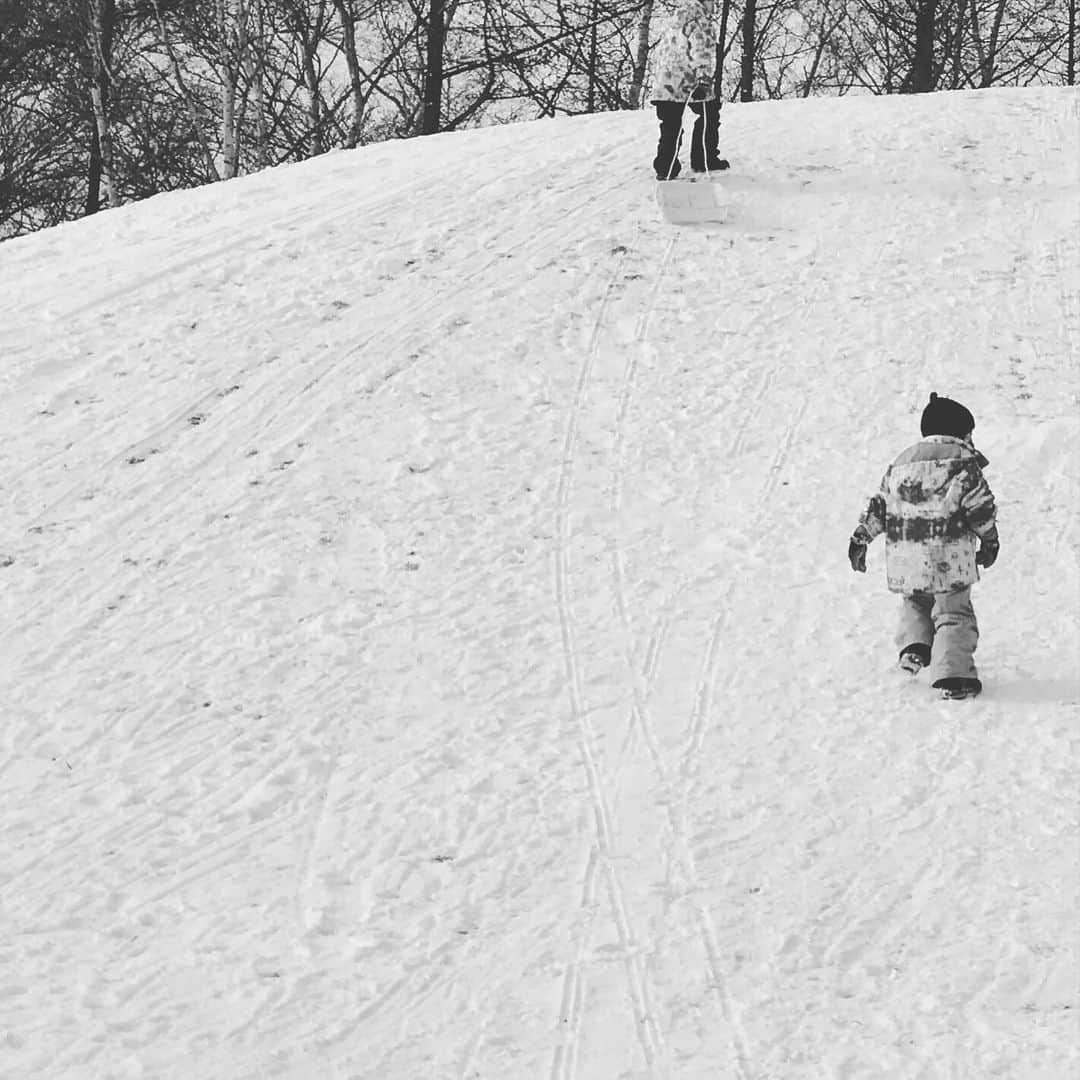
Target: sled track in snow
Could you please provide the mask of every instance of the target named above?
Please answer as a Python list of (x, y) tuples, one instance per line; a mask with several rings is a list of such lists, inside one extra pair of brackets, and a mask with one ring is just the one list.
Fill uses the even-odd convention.
[[(665, 1075), (668, 1054), (653, 1010), (647, 973), (631, 950), (640, 948), (633, 937), (624, 893), (612, 863), (613, 829), (606, 784), (595, 751), (595, 741), (581, 684), (569, 582), (567, 525), (578, 428), (615, 282), (625, 259), (625, 251), (604, 292), (583, 363), (567, 426), (556, 511), (559, 542), (556, 564), (556, 590), (573, 713), (597, 823), (597, 838), (587, 864), (581, 902), (588, 915), (579, 935), (576, 954), (564, 981), (561, 1018), (568, 1028), (566, 1041), (558, 1047), (552, 1066), (552, 1080), (571, 1080), (576, 1075), (578, 1048), (584, 1022), (584, 971), (601, 874), (607, 873), (609, 894), (622, 948), (628, 955), (626, 966), (642, 1049), (651, 1075)], [(751, 1052), (736, 1006), (729, 993), (717, 931), (707, 907), (695, 896), (701, 891), (689, 841), (688, 800), (696, 777), (715, 698), (721, 648), (728, 629), (728, 604), (713, 621), (704, 653), (685, 743), (674, 772), (667, 767), (656, 735), (649, 702), (657, 669), (680, 597), (703, 581), (716, 579), (714, 570), (680, 582), (664, 599), (639, 665), (630, 651), (632, 639), (620, 543), (616, 534), (609, 544), (610, 566), (616, 605), (625, 635), (633, 698), (627, 723), (627, 738), (638, 729), (665, 793), (667, 829), (672, 841), (667, 870), (668, 892), (688, 895), (720, 1019), (731, 1041), (733, 1075), (741, 1080), (752, 1077)], [(621, 504), (626, 419), (632, 397), (639, 352), (646, 342), (657, 296), (676, 242), (672, 237), (667, 246), (649, 300), (636, 323), (633, 348), (623, 374), (618, 407), (611, 497), (617, 531)], [(743, 412), (731, 440), (730, 456), (744, 452), (749, 429), (767, 401), (779, 368), (774, 366), (753, 372), (756, 380), (736, 397), (754, 404)], [(749, 533), (754, 531), (790, 453), (808, 403), (803, 398), (782, 434), (775, 454), (764, 475)], [(800, 306), (811, 302), (820, 283), (795, 299)], [(686, 886), (679, 891), (671, 884), (675, 866)], [(774, 312), (767, 323), (787, 318)], [(608, 783), (620, 772), (621, 757)]]
[[(674, 850), (679, 860), (704, 953), (713, 992), (732, 1045), (734, 1058), (732, 1065), (737, 1080), (749, 1080), (753, 1076), (751, 1047), (735, 1001), (730, 992), (716, 927), (708, 907), (700, 900), (701, 888), (690, 840), (689, 798), (699, 774), (702, 752), (718, 698), (717, 682), (721, 675), (720, 656), (724, 640), (730, 633), (731, 595), (735, 587), (734, 583), (719, 604), (720, 612), (713, 620), (705, 646), (686, 738), (675, 772), (678, 786), (667, 803)], [(760, 521), (781, 468), (787, 460), (806, 407), (805, 400), (786, 427), (765, 477), (758, 502), (758, 511), (750, 520), (748, 531), (752, 534)], [(747, 413), (735, 434), (730, 453), (732, 457), (741, 451), (751, 421), (761, 409), (760, 405)], [(775, 369), (769, 368), (756, 386), (750, 400), (764, 402), (775, 377)], [(703, 574), (698, 581), (710, 580), (713, 574)]]
[(320, 782), (315, 804), (315, 809), (305, 830), (296, 879), (295, 897), (297, 925), (302, 935), (317, 929), (320, 918), (312, 918), (312, 906), (308, 900), (313, 888), (314, 867), (320, 840), (330, 808), (335, 779), (338, 775), (340, 756), (340, 728), (332, 736), (332, 745)]
[[(720, 613), (712, 622), (695, 690), (686, 739), (673, 774), (668, 770), (658, 754), (654, 755), (661, 780), (669, 791), (665, 803), (671, 841), (671, 860), (678, 866), (685, 884), (682, 890), (690, 905), (719, 1016), (731, 1042), (733, 1075), (739, 1080), (749, 1080), (753, 1077), (752, 1052), (736, 1003), (730, 994), (717, 930), (707, 905), (700, 900), (701, 888), (690, 841), (689, 798), (699, 772), (702, 750), (711, 721), (720, 673), (719, 656), (724, 639), (729, 632), (730, 602), (720, 601)], [(808, 403), (804, 396), (780, 437), (776, 451), (766, 471), (747, 532), (752, 535), (758, 527), (782, 469), (788, 460)], [(743, 452), (750, 426), (763, 409), (779, 369), (773, 365), (761, 373), (754, 385), (736, 397), (755, 404), (742, 412), (727, 455), (730, 460)], [(657, 746), (646, 694), (634, 706), (648, 746)], [(653, 636), (646, 650), (646, 681), (650, 679), (663, 639)], [(715, 571), (705, 571), (690, 582), (683, 582), (671, 599), (672, 604), (685, 592), (715, 578)], [(620, 614), (629, 629), (625, 603), (622, 599), (622, 575), (617, 558), (613, 560), (613, 572), (620, 597)], [(819, 282), (802, 297), (801, 304), (812, 303), (821, 287)], [(648, 318), (641, 320), (641, 340), (648, 334)], [(736, 585), (728, 589), (728, 598)]]
[[(469, 274), (459, 279), (450, 294), (443, 293), (418, 307), (405, 302), (389, 323), (331, 362), (295, 392), (302, 398), (351, 357), (360, 354), (378, 338), (388, 335), (402, 354), (421, 331), (410, 331), (411, 326), (422, 319), (423, 314), (436, 311), (447, 306), (447, 296), (458, 297), (466, 294), (476, 279), (505, 259), (520, 255), (538, 255), (561, 246), (560, 241), (574, 230), (580, 214), (590, 207), (595, 195), (571, 208), (560, 220), (558, 225), (528, 236), (526, 240), (507, 246), (475, 265)], [(304, 847), (303, 872), (297, 888), (297, 914), (307, 928), (311, 920), (304, 897), (308, 892), (320, 846), (320, 838), (328, 813), (328, 793), (334, 777), (331, 769)], [(393, 1000), (408, 992), (418, 999), (427, 999), (453, 977), (448, 974), (420, 974), (405, 974), (388, 990), (365, 1009), (365, 1016), (373, 1016)], [(374, 394), (391, 379), (407, 370), (423, 358), (417, 355), (403, 361), (367, 382), (365, 393)]]
[[(676, 865), (687, 883), (683, 891), (696, 896), (700, 890), (687, 837), (685, 814), (676, 812), (676, 782), (665, 763), (654, 728), (649, 701), (655, 676), (671, 623), (671, 612), (681, 597), (697, 583), (685, 580), (668, 595), (646, 646), (640, 673), (631, 652), (632, 634), (625, 594), (625, 578), (617, 536), (612, 545), (611, 566), (617, 606), (627, 642), (627, 662), (633, 682), (633, 701), (628, 726), (628, 736), (636, 726), (640, 731), (665, 792), (667, 828), (671, 838), (666, 873), (668, 896), (678, 893), (671, 879)], [(673, 235), (665, 250), (649, 301), (638, 320), (634, 334), (635, 343), (623, 379), (617, 425), (613, 494), (613, 516), (616, 530), (620, 516), (625, 435), (624, 422), (629, 409), (640, 348), (646, 344), (657, 297), (679, 237)], [(706, 908), (696, 898), (692, 903), (713, 988), (721, 997), (721, 1019), (733, 1045), (737, 1080), (746, 1078), (746, 1044), (722, 972), (716, 933)], [(708, 709), (708, 689), (714, 676), (720, 641), (719, 619), (711, 638), (705, 667), (696, 693), (689, 752), (696, 756), (705, 732)], [(685, 751), (676, 774), (683, 787), (690, 781)]]
[(579, 424), (602, 336), (605, 317), (628, 252), (623, 249), (604, 289), (580, 371), (568, 419), (555, 508), (557, 545), (555, 564), (555, 590), (566, 668), (571, 716), (582, 761), (587, 776), (596, 829), (582, 888), (582, 910), (587, 912), (575, 953), (564, 979), (560, 1019), (567, 1030), (565, 1039), (556, 1047), (550, 1080), (572, 1080), (577, 1075), (579, 1046), (584, 1018), (584, 973), (601, 874), (606, 880), (607, 891), (623, 955), (638, 1038), (651, 1076), (665, 1067), (667, 1053), (652, 1001), (652, 991), (631, 924), (625, 891), (613, 862), (614, 851), (612, 817), (602, 771), (595, 748), (596, 738), (585, 701), (569, 586), (568, 544), (569, 502)]
[[(551, 1080), (568, 1080), (576, 1075), (577, 1049), (583, 1025), (583, 974), (601, 873), (608, 873), (608, 888), (622, 948), (628, 953), (637, 947), (631, 930), (625, 896), (610, 858), (613, 846), (612, 816), (581, 681), (569, 584), (568, 547), (568, 510), (578, 429), (613, 291), (628, 252), (623, 252), (604, 291), (581, 369), (567, 425), (556, 512), (559, 543), (556, 564), (556, 590), (573, 715), (579, 731), (579, 744), (589, 783), (597, 826), (597, 839), (587, 865), (582, 892), (583, 909), (589, 912), (564, 983), (561, 1017), (569, 1028), (567, 1041), (557, 1049)], [(686, 743), (673, 773), (666, 765), (650, 714), (649, 697), (677, 604), (686, 591), (716, 575), (708, 571), (677, 585), (666, 597), (645, 646), (640, 666), (629, 650), (632, 639), (620, 545), (617, 536), (609, 544), (611, 574), (617, 609), (624, 629), (633, 699), (627, 723), (627, 737), (639, 730), (667, 798), (667, 830), (672, 839), (668, 869), (669, 893), (673, 869), (677, 865), (691, 895), (700, 891), (688, 839), (687, 804), (710, 721), (720, 650), (727, 628), (727, 605), (713, 622), (695, 694)], [(731, 1039), (735, 1074), (741, 1080), (751, 1076), (750, 1049), (735, 1005), (728, 991), (715, 927), (707, 909), (697, 900), (691, 904), (722, 1023)], [(632, 398), (638, 354), (646, 342), (657, 296), (677, 240), (669, 239), (648, 300), (635, 325), (634, 345), (623, 373), (616, 426), (612, 490), (614, 518), (617, 527), (622, 496), (622, 464), (625, 454), (625, 422)], [(629, 958), (626, 965), (642, 1049), (651, 1072), (666, 1068), (666, 1048), (651, 1005), (651, 992), (646, 973), (636, 958)], [(764, 407), (778, 370), (770, 366), (739, 396), (755, 404), (743, 413), (731, 442), (731, 456), (742, 452), (749, 427)], [(764, 478), (752, 531), (789, 455), (806, 408), (805, 398), (786, 428)], [(608, 781), (617, 778), (622, 759)], [(810, 289), (796, 303), (806, 304)]]
[(552, 1069), (552, 1080), (571, 1080), (576, 1075), (578, 1050), (583, 1020), (583, 971), (595, 909), (599, 873), (604, 872), (621, 945), (624, 951), (640, 1043), (651, 1072), (662, 1049), (641, 964), (632, 954), (633, 938), (627, 914), (625, 895), (611, 860), (613, 840), (611, 814), (594, 746), (595, 738), (584, 699), (568, 583), (568, 506), (578, 425), (601, 338), (604, 319), (626, 253), (624, 249), (605, 288), (580, 371), (564, 442), (556, 509), (558, 544), (556, 558), (556, 595), (566, 666), (572, 718), (592, 800), (596, 833), (588, 861), (583, 888), (582, 907), (588, 913), (575, 958), (566, 974), (562, 1004), (562, 1019), (569, 1029), (569, 1038), (557, 1048)]
[[(587, 871), (582, 890), (584, 908), (591, 911), (596, 897), (604, 887), (603, 873), (628, 956), (633, 950), (633, 938), (620, 887), (610, 863), (599, 852), (610, 853), (610, 816), (602, 796), (603, 785), (595, 757), (588, 742), (582, 741), (583, 752), (596, 770), (596, 791), (602, 793), (596, 804), (596, 818), (601, 835), (606, 838)], [(323, 777), (324, 786), (308, 813), (313, 815), (303, 844), (302, 869), (298, 873), (296, 889), (296, 913), (303, 928), (310, 931), (317, 918), (310, 895), (322, 847), (321, 834), (332, 813), (333, 766)], [(364, 1017), (371, 1019), (406, 994), (416, 1003), (428, 1000), (453, 980), (453, 973), (426, 967), (405, 973), (364, 1008)], [(576, 218), (572, 215), (561, 219), (559, 225), (513, 246), (512, 250), (536, 256), (560, 247), (563, 238), (574, 230)], [(417, 316), (417, 308), (413, 307), (390, 324), (389, 333), (402, 352), (411, 335), (410, 326)], [(483, 275), (512, 249), (505, 249), (475, 266), (471, 277), (458, 281), (454, 295), (464, 295), (474, 277)], [(581, 1018), (581, 981), (572, 979), (566, 984), (565, 995), (569, 1012)], [(586, 358), (589, 368), (600, 343), (602, 321), (597, 324)], [(617, 281), (618, 265), (605, 289), (602, 306), (606, 309)], [(589, 373), (586, 369), (579, 380), (578, 409), (588, 386)], [(580, 962), (575, 968), (580, 972), (584, 964), (590, 936), (587, 932), (582, 940)], [(574, 1054), (560, 1055), (560, 1070), (570, 1069)], [(577, 716), (586, 729), (590, 726), (582, 704)], [(575, 700), (581, 704), (580, 678), (575, 676)], [(301, 393), (315, 389), (321, 378), (305, 383)], [(434, 310), (445, 303), (444, 296), (437, 306), (433, 301), (419, 310)], [(642, 1004), (637, 1011), (651, 1018), (652, 1009)], [(636, 996), (647, 1001), (647, 989), (640, 989)], [(636, 974), (637, 986), (644, 987), (640, 970)], [(476, 1053), (483, 1036), (478, 1036), (472, 1052)], [(575, 208), (581, 212), (588, 208), (589, 201)], [(575, 656), (571, 630), (570, 656)], [(635, 959), (627, 964), (640, 966)], [(570, 433), (571, 440), (576, 437), (576, 430)], [(309, 408), (316, 399), (308, 399)]]
[(670, 625), (670, 612), (686, 584), (680, 586), (668, 596), (645, 648), (640, 680), (637, 676), (637, 664), (632, 653), (633, 641), (626, 595), (625, 572), (619, 535), (619, 528), (622, 512), (626, 441), (625, 424), (633, 394), (640, 352), (645, 346), (657, 299), (678, 240), (677, 233), (669, 239), (657, 270), (649, 298), (635, 325), (634, 342), (622, 377), (613, 454), (612, 507), (613, 533), (610, 545), (611, 570), (617, 609), (625, 632), (627, 669), (631, 673), (633, 701), (628, 728), (628, 735), (637, 727), (640, 731), (661, 781), (665, 779), (664, 763), (655, 734), (647, 719), (647, 703), (657, 665)]

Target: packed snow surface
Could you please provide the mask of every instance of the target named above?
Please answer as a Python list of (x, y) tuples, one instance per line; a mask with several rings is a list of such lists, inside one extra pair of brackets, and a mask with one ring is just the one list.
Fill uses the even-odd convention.
[[(656, 124), (648, 112), (544, 121), (366, 148), (128, 207), (0, 246), (0, 836), (0, 1074), (7, 1080), (1067, 1080), (1080, 1070), (1080, 638), (1080, 92), (1037, 90), (731, 106), (723, 114), (729, 220), (717, 229), (675, 230), (658, 218), (650, 170)], [(971, 408), (1000, 509), (1001, 558), (976, 587), (983, 697), (955, 704), (894, 670), (896, 598), (886, 592), (880, 543), (864, 577), (847, 566), (846, 540), (889, 461), (918, 437), (918, 415), (932, 389)]]

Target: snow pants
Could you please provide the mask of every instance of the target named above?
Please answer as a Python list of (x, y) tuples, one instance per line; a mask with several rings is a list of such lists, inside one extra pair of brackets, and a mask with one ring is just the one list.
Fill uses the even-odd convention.
[(978, 678), (973, 656), (977, 646), (979, 631), (971, 600), (971, 586), (951, 593), (914, 593), (903, 596), (896, 642), (900, 651), (910, 644), (922, 644), (931, 648), (932, 678)]
[[(654, 105), (660, 125), (660, 133), (656, 156), (653, 164), (657, 177), (666, 179), (668, 175), (677, 176), (680, 170), (678, 155), (681, 139), (685, 102), (656, 101)], [(696, 115), (691, 141), (690, 163), (693, 170), (704, 171), (707, 161), (714, 161), (718, 156), (720, 116), (721, 102), (715, 99), (700, 102), (692, 101), (688, 105)]]

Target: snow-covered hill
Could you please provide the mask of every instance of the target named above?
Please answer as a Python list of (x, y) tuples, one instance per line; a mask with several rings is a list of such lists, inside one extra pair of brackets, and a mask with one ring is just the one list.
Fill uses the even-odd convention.
[[(1080, 744), (1080, 93), (1045, 89), (885, 99), (814, 100), (727, 108), (721, 148), (730, 159), (731, 221), (704, 233), (664, 227), (652, 202), (653, 119), (646, 113), (547, 121), (368, 148), (130, 207), (0, 246), (0, 995), (0, 1074), (7, 1080), (1063, 1080), (1080, 1070), (1080, 814), (1075, 790)], [(846, 539), (887, 463), (910, 441), (930, 389), (969, 405), (1000, 507), (1002, 557), (976, 588), (984, 697), (957, 705), (898, 675), (880, 545), (864, 578), (847, 567)]]

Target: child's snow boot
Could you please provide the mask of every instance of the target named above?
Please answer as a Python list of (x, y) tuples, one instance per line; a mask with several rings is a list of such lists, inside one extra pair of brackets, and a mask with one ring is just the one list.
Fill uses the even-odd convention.
[(953, 677), (947, 677), (936, 680), (933, 684), (934, 688), (940, 690), (943, 699), (963, 699), (976, 696), (981, 692), (982, 685), (979, 679), (975, 678)]
[(909, 674), (915, 675), (930, 663), (931, 650), (928, 645), (921, 643), (914, 643), (905, 647), (899, 654), (898, 667)]

